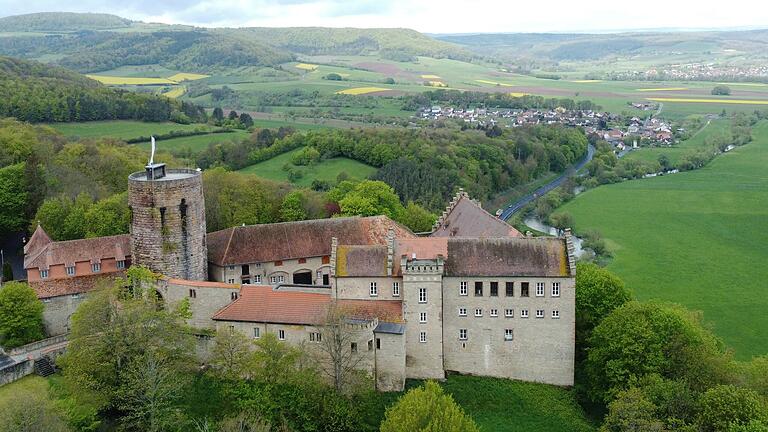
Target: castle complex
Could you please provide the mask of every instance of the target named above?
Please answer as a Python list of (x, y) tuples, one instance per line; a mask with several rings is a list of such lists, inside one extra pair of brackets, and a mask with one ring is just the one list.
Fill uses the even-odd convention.
[(130, 234), (54, 243), (39, 226), (24, 248), (28, 281), (45, 305), (45, 327), (50, 335), (67, 333), (71, 316), (88, 292), (96, 289), (103, 280), (120, 276), (130, 264), (143, 265), (164, 276), (157, 284), (157, 292), (169, 307), (188, 298), (192, 315), (188, 322), (193, 328), (239, 331), (254, 339), (273, 332), (280, 340), (314, 349), (312, 345), (321, 343), (324, 323), (331, 307), (343, 310), (351, 334), (349, 350), (360, 358), (356, 366), (374, 376), (377, 390), (402, 390), (406, 378), (443, 378), (449, 372), (500, 377), (568, 386), (573, 384), (575, 323), (575, 260), (569, 232), (564, 238), (528, 238), (487, 212), (460, 190), (427, 236), (419, 236), (385, 216), (340, 218), (234, 227), (206, 234), (201, 171), (166, 169), (165, 164), (149, 164), (144, 171), (129, 176)]

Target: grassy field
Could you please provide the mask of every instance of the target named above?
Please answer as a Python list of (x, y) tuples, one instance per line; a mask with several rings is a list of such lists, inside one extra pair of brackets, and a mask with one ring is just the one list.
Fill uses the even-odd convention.
[(663, 154), (667, 156), (673, 165), (678, 163), (683, 155), (693, 150), (703, 147), (706, 143), (707, 137), (719, 134), (730, 130), (730, 120), (726, 119), (713, 120), (691, 138), (671, 147), (654, 147), (640, 148), (629, 153), (624, 158), (632, 160), (638, 160), (651, 162), (658, 161), (659, 156)]
[(47, 394), (50, 385), (46, 379), (36, 375), (29, 375), (19, 380), (7, 385), (0, 386), (0, 405), (3, 405), (7, 402), (13, 401), (16, 396), (20, 392), (27, 391), (32, 393)]
[[(237, 130), (232, 132), (201, 135), (174, 138), (157, 141), (158, 148), (165, 150), (176, 150), (188, 148), (194, 153), (204, 150), (212, 143), (241, 140), (249, 135), (246, 131)], [(152, 145), (149, 143), (142, 143), (137, 145), (148, 150)]]
[(66, 136), (85, 138), (110, 137), (121, 139), (127, 139), (144, 136), (164, 134), (174, 131), (190, 131), (202, 127), (210, 128), (206, 125), (194, 124), (185, 125), (171, 122), (159, 123), (155, 123), (127, 120), (111, 120), (107, 121), (99, 121), (72, 123), (54, 123), (49, 125)]
[(614, 258), (609, 265), (642, 300), (654, 298), (680, 303), (692, 309), (703, 311), (705, 320), (741, 360), (768, 353), (768, 338), (764, 337), (768, 329), (768, 265), (768, 231), (766, 227), (768, 214), (768, 122), (763, 122), (753, 128), (754, 142), (718, 157), (706, 167), (690, 172), (599, 187), (584, 193), (557, 211), (573, 214), (576, 231), (599, 230), (614, 250)]
[[(452, 375), (440, 384), (475, 421), (483, 432), (558, 432), (563, 431), (576, 432), (596, 431), (595, 426), (585, 417), (584, 413), (576, 401), (573, 391), (553, 386), (492, 378)], [(365, 418), (377, 425), (383, 418), (385, 408), (394, 403), (400, 395), (399, 393), (384, 393), (375, 395), (375, 399), (365, 406), (368, 413)], [(410, 389), (423, 383), (409, 380), (406, 385)]]
[[(316, 179), (323, 180), (334, 183), (339, 173), (346, 172), (351, 178), (358, 179), (364, 179), (376, 172), (376, 168), (348, 158), (339, 157), (322, 161), (312, 167), (302, 167), (304, 174), (302, 178), (295, 182), (296, 185), (306, 187), (311, 185), (312, 181)], [(280, 181), (288, 181), (288, 172), (282, 169), (285, 164), (290, 163), (292, 155), (302, 149), (298, 149), (291, 152), (286, 153), (240, 170), (239, 172), (254, 174), (264, 178)]]

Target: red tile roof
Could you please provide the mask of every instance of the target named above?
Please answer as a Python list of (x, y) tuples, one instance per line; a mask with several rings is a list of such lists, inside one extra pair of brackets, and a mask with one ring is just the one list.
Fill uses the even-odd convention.
[(36, 229), (33, 234), (25, 245), (23, 249), (25, 255), (37, 255), (41, 250), (43, 248), (52, 242), (51, 238), (48, 235), (39, 223)]
[(116, 279), (123, 276), (124, 272), (115, 272), (111, 273), (82, 276), (71, 277), (41, 281), (29, 282), (30, 287), (36, 292), (37, 296), (41, 299), (74, 294), (85, 293), (101, 287), (108, 286)]
[(446, 210), (446, 214), (439, 219), (434, 230), (429, 236), (433, 237), (521, 237), (520, 233), (509, 224), (484, 210), (481, 206), (469, 198), (465, 192), (460, 192), (452, 203)]
[[(24, 269), (38, 268), (46, 269), (53, 265), (60, 265), (71, 266), (78, 262), (86, 262), (96, 263), (102, 260), (112, 258), (116, 260), (124, 260), (131, 255), (131, 242), (129, 234), (76, 240), (53, 242), (42, 245), (42, 247), (31, 245), (35, 234), (30, 241), (30, 248), (25, 250), (32, 252), (25, 255)], [(33, 247), (39, 249), (32, 251)]]
[[(219, 321), (257, 322), (268, 323), (309, 325), (319, 325), (324, 321), (328, 308), (332, 305), (332, 300), (329, 294), (274, 290), (269, 286), (246, 285), (242, 287), (239, 298), (214, 314), (213, 319)], [(402, 303), (398, 301), (358, 300), (338, 300), (337, 304), (347, 312), (350, 317), (365, 319), (371, 319), (375, 317), (390, 320), (402, 320)]]
[(395, 243), (395, 253), (393, 267), (393, 274), (398, 275), (402, 275), (400, 265), (402, 256), (406, 256), (408, 260), (412, 260), (415, 254), (415, 259), (428, 259), (433, 260), (440, 256), (446, 259), (448, 255), (447, 238), (435, 237), (422, 237), (424, 238), (402, 239), (397, 239)]
[(507, 238), (482, 238), (478, 239), (460, 238), (448, 239), (448, 255), (445, 265), (445, 276), (530, 276), (563, 277), (572, 276), (570, 272), (566, 242), (563, 238), (548, 237), (528, 238)]
[(336, 276), (341, 277), (378, 276), (384, 277), (387, 276), (387, 246), (381, 245), (339, 245), (337, 249), (336, 268)]
[(385, 216), (372, 217), (347, 217), (234, 227), (208, 234), (207, 238), (208, 252), (208, 261), (219, 266), (273, 261), (331, 255), (331, 237), (337, 237), (340, 245), (385, 245), (388, 230), (393, 228), (396, 237), (416, 237), (411, 231)]

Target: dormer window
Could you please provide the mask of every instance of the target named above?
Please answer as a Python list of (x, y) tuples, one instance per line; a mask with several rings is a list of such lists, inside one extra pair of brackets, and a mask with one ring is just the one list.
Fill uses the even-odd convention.
[(126, 268), (125, 261), (126, 260), (118, 260), (116, 263), (116, 267), (118, 270), (122, 270)]
[(99, 263), (94, 263), (91, 265), (92, 271), (92, 273), (97, 273), (101, 271), (101, 264)]
[(75, 266), (66, 266), (65, 268), (67, 276), (75, 276), (76, 273)]
[(43, 279), (47, 279), (49, 276), (49, 270), (40, 270), (40, 278)]

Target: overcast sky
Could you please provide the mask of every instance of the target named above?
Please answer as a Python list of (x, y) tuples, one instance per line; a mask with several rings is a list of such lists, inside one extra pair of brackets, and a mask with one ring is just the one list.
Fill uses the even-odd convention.
[(577, 2), (572, 0), (363, 0), (79, 0), (65, 2), (60, 0), (0, 0), (0, 16), (48, 11), (97, 12), (111, 13), (135, 20), (205, 26), (227, 26), (231, 27), (254, 26), (404, 27), (432, 33), (601, 31), (664, 28), (709, 28), (768, 27), (768, 7), (760, 7), (757, 0), (731, 0), (726, 2), (679, 0), (646, 0), (631, 2), (624, 0), (594, 0)]

